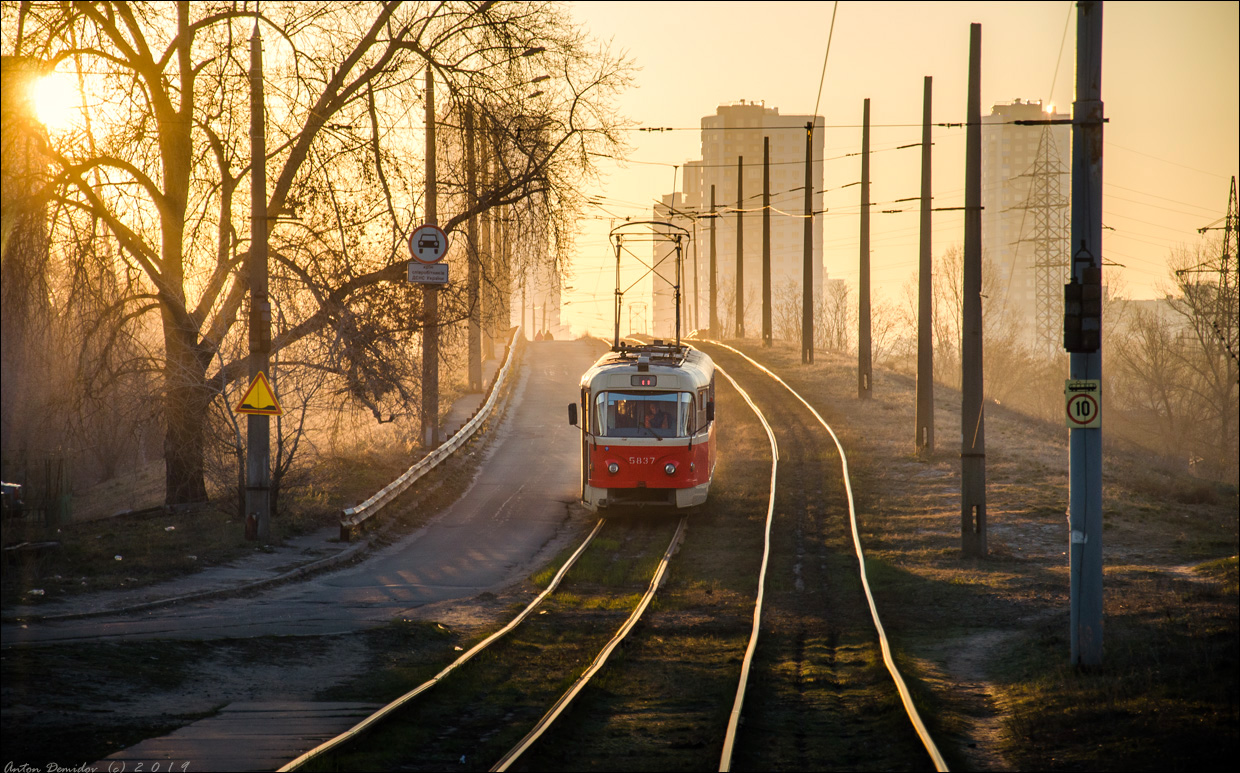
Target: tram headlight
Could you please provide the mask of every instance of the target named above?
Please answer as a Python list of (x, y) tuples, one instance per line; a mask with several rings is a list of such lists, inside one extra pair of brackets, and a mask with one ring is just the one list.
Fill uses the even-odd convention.
[(610, 461), (607, 465), (607, 469), (610, 474), (614, 475), (618, 473), (619, 469), (618, 463), (614, 461)]
[(665, 465), (665, 471), (669, 476), (674, 475), (677, 469), (675, 463), (670, 462)]

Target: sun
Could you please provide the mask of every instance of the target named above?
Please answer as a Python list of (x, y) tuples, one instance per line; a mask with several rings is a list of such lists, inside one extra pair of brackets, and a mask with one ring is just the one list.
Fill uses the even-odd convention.
[(34, 106), (37, 119), (50, 131), (67, 129), (74, 119), (79, 107), (76, 81), (71, 73), (52, 72), (35, 80), (32, 85), (31, 100)]

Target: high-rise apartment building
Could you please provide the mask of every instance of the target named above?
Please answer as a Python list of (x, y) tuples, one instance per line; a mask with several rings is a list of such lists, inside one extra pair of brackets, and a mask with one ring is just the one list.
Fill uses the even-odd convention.
[[(763, 243), (762, 239), (764, 138), (770, 138), (771, 276), (773, 302), (795, 298), (799, 315), (803, 271), (805, 143), (809, 115), (784, 115), (760, 102), (743, 102), (718, 107), (716, 114), (701, 119), (701, 159), (685, 163), (682, 190), (664, 197), (654, 212), (655, 219), (678, 218), (673, 221), (693, 232), (693, 242), (685, 249), (682, 288), (682, 331), (709, 327), (711, 190), (714, 186), (715, 203), (717, 311), (721, 329), (717, 334), (736, 334), (737, 234), (743, 232), (741, 267), (744, 332), (747, 338), (761, 336)], [(674, 276), (674, 266), (665, 261), (663, 278), (653, 276), (654, 336), (670, 338), (674, 333), (674, 308), (670, 291), (660, 292)], [(823, 206), (823, 118), (815, 118), (811, 156), (812, 210), (820, 213)], [(821, 298), (823, 282), (822, 250), (823, 232), (822, 217), (815, 217), (812, 224), (812, 259), (814, 298)]]
[(1070, 124), (1020, 125), (1017, 121), (1066, 120), (1070, 117), (1047, 109), (1041, 102), (1016, 100), (1011, 103), (994, 105), (990, 114), (983, 117), (982, 200), (983, 252), (993, 276), (991, 305), (1000, 304), (1002, 313), (1008, 317), (1032, 321), (1022, 328), (1028, 332), (1027, 343), (1051, 348), (1061, 335), (1062, 285), (1067, 281), (1069, 260), (1071, 139)]

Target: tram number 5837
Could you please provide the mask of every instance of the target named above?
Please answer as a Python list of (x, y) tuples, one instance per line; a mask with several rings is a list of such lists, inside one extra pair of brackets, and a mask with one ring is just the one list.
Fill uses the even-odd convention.
[(653, 464), (657, 461), (655, 457), (638, 456), (634, 457), (632, 456), (627, 459), (630, 464)]

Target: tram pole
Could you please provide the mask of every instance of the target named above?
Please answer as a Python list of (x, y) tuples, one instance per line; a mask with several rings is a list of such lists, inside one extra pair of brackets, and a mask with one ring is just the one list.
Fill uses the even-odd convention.
[(813, 363), (813, 267), (812, 263), (813, 247), (812, 174), (812, 134), (814, 125), (813, 120), (806, 123), (806, 139), (804, 185), (803, 273), (802, 338), (801, 347), (803, 364)]
[(981, 253), (981, 118), (980, 107), (981, 25), (971, 24), (966, 142), (964, 263), (962, 290), (963, 298), (961, 448), (962, 472), (961, 511), (962, 521), (962, 554), (967, 557), (979, 558), (987, 555), (987, 532), (983, 382), (982, 276)]
[(770, 171), (769, 137), (764, 137), (763, 177), (762, 258), (762, 343), (764, 347), (771, 347), (773, 342), (772, 319), (771, 254)]
[[(479, 216), (479, 237), (478, 264), (480, 271), (480, 280), (478, 314), (480, 334), (479, 383), (482, 384), (481, 363), (492, 358), (494, 351), (494, 324), (496, 281), (495, 262), (493, 252), (493, 234), (495, 219), (492, 209), (489, 205)], [(491, 125), (484, 113), (478, 117), (477, 142), (477, 173), (479, 195), (489, 196), (491, 188)]]
[(700, 328), (700, 323), (699, 300), (700, 295), (699, 288), (698, 225), (698, 219), (696, 216), (693, 221), (694, 231), (692, 239), (693, 259), (693, 321), (692, 325), (694, 329)]
[(863, 130), (861, 156), (861, 197), (859, 249), (858, 338), (858, 399), (872, 399), (872, 350), (870, 266), (870, 205), (869, 196), (870, 174), (870, 100), (866, 98), (863, 107)]
[[(615, 256), (616, 260), (614, 316), (615, 321), (614, 340), (613, 348), (618, 350), (620, 343), (620, 321), (622, 305), (621, 274), (620, 268), (621, 250), (621, 240), (617, 237), (615, 248)], [(544, 320), (545, 318), (545, 303), (544, 305)], [(632, 327), (630, 322), (630, 333)]]
[(744, 224), (743, 175), (743, 156), (738, 156), (737, 165), (737, 213), (735, 291), (735, 336), (739, 339), (743, 339), (745, 335), (744, 304)]
[[(1101, 304), (1103, 104), (1100, 93), (1103, 2), (1082, 2), (1077, 5), (1077, 42), (1076, 89), (1073, 113), (1072, 160), (1071, 282), (1077, 285), (1092, 285), (1097, 294), (1098, 312)], [(1070, 655), (1073, 665), (1100, 665), (1102, 661), (1103, 606), (1102, 428), (1070, 428), (1070, 478), (1069, 511), (1070, 541)], [(1093, 331), (1086, 331), (1097, 336), (1094, 344), (1077, 341), (1070, 354), (1070, 377), (1074, 380), (1090, 380), (1100, 384), (1102, 376), (1101, 315)]]
[(681, 343), (681, 315), (682, 297), (681, 286), (683, 279), (683, 238), (677, 233), (676, 240), (676, 264), (675, 268), (676, 276), (676, 283), (674, 287), (675, 333), (676, 346), (679, 347)]
[[(250, 94), (251, 120), (251, 243), (247, 260), (250, 283), (249, 338), (249, 375), (251, 384), (261, 373), (265, 378), (269, 367), (271, 310), (268, 291), (268, 237), (264, 98), (262, 44), (257, 18), (251, 40)], [(270, 540), (270, 428), (269, 415), (250, 413), (247, 421), (246, 538), (264, 541)], [(270, 382), (275, 390), (274, 377)]]
[(934, 452), (934, 400), (932, 330), (931, 155), (932, 146), (930, 136), (932, 89), (932, 77), (924, 76), (920, 212), (920, 236), (918, 302), (916, 397), (915, 424), (915, 448), (918, 455), (929, 456)]
[[(437, 447), (440, 441), (438, 415), (439, 411), (438, 356), (439, 333), (438, 324), (438, 289), (435, 285), (423, 284), (422, 381), (421, 417), (424, 443), (427, 447)], [(437, 184), (434, 85), (433, 70), (428, 61), (425, 78), (426, 82), (425, 116), (426, 130), (425, 177), (425, 224), (437, 226)]]
[(717, 265), (716, 242), (716, 229), (717, 217), (715, 192), (715, 185), (711, 184), (710, 189), (710, 227), (709, 250), (709, 326), (711, 336), (721, 336), (719, 325), (717, 306)]
[[(478, 242), (478, 218), (476, 212), (468, 218), (467, 230), (469, 245), (467, 273), (468, 338), (467, 345), (467, 389), (471, 392), (482, 392), (481, 345), (481, 326), (479, 302), (480, 273), (481, 269)], [(466, 157), (466, 205), (471, 212), (476, 208), (478, 202), (475, 145), (474, 111), (472, 103), (467, 103), (465, 111)]]

